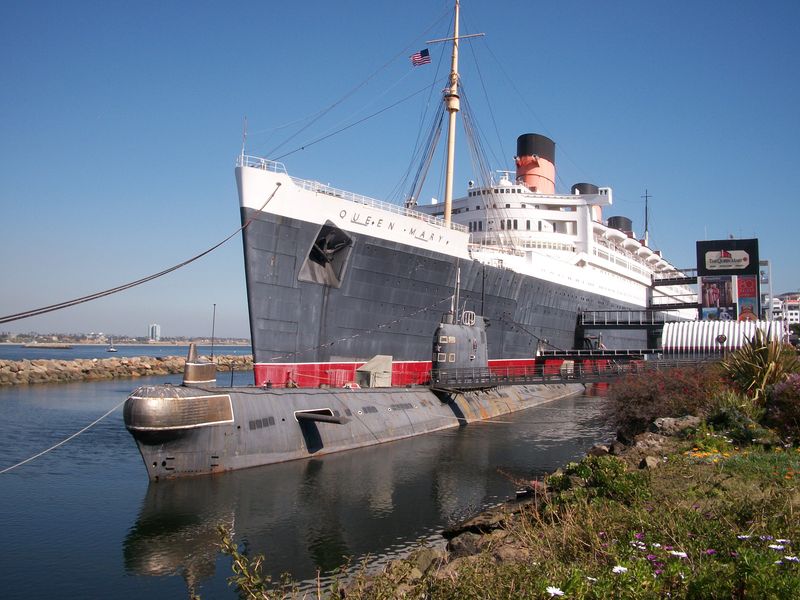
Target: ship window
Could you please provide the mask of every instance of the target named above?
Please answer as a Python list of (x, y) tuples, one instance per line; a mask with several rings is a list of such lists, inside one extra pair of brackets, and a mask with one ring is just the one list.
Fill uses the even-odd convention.
[(500, 220), (501, 229), (505, 230), (505, 222), (504, 220)]
[(447, 354), (445, 353), (438, 353), (437, 356), (437, 362), (446, 362), (447, 356)]
[(448, 362), (454, 363), (455, 361), (455, 353), (450, 353), (448, 356)]
[(526, 229), (529, 230), (530, 230), (530, 220), (526, 220)]
[(514, 219), (513, 224), (514, 231), (518, 229), (518, 223), (517, 219)]
[(508, 202), (505, 206), (505, 208), (511, 208), (511, 206)]
[(439, 343), (444, 344), (448, 343), (448, 336), (443, 335), (439, 337)]
[(478, 227), (479, 231), (482, 231), (483, 230), (482, 225), (482, 221), (479, 221), (478, 223)]
[(328, 220), (320, 229), (298, 274), (298, 280), (339, 288), (345, 273), (353, 242), (347, 233), (337, 227)]
[(538, 223), (538, 231), (540, 231), (540, 233), (543, 229), (542, 223), (540, 220)]
[(508, 219), (506, 222), (506, 229), (511, 230), (512, 228), (512, 223), (511, 219)]
[(449, 336), (449, 343), (456, 343), (456, 339), (455, 336)]

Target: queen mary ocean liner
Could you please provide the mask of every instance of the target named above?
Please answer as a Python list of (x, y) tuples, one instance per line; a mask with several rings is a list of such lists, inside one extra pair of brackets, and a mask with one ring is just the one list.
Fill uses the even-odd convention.
[[(254, 387), (214, 388), (214, 367), (189, 356), (183, 386), (143, 386), (132, 393), (125, 406), (125, 424), (137, 442), (151, 479), (206, 473), (284, 461), (398, 439), (511, 412), (582, 390), (580, 385), (523, 385), (447, 393), (430, 389), (431, 373), (451, 368), (499, 371), (534, 365), (539, 350), (584, 348), (578, 322), (580, 311), (637, 309), (684, 300), (689, 288), (679, 286), (652, 287), (652, 276), (675, 268), (633, 233), (630, 220), (621, 216), (603, 220), (602, 209), (612, 205), (612, 189), (585, 183), (575, 184), (569, 194), (555, 194), (555, 143), (543, 135), (525, 134), (518, 137), (514, 170), (495, 177), (485, 170), (462, 198), (453, 199), (453, 155), (456, 115), (460, 109), (458, 65), (458, 5), (456, 1), (450, 77), (439, 113), (448, 123), (444, 202), (425, 206), (388, 203), (290, 175), (282, 163), (241, 153), (236, 168), (243, 232), (244, 257), (254, 364)], [(606, 348), (646, 348), (646, 334), (631, 331), (604, 335)]]
[[(289, 175), (282, 164), (242, 155), (236, 171), (245, 228), (244, 245), (256, 384), (293, 382), (301, 386), (340, 385), (351, 379), (356, 368), (377, 354), (392, 355), (393, 384), (425, 383), (431, 367), (429, 337), (460, 273), (460, 307), (488, 318), (488, 354), (492, 368), (531, 363), (539, 348), (581, 349), (585, 340), (575, 338), (579, 312), (591, 310), (640, 309), (686, 297), (688, 288), (651, 286), (653, 274), (675, 270), (660, 254), (632, 236), (630, 220), (621, 216), (602, 221), (602, 208), (612, 204), (612, 189), (577, 183), (570, 194), (555, 194), (555, 144), (544, 135), (526, 134), (517, 138), (516, 177), (504, 176), (486, 186), (472, 186), (465, 196), (452, 202), (452, 223), (442, 220), (447, 205), (400, 207)], [(646, 344), (645, 335), (637, 332), (621, 332), (603, 337), (606, 347), (641, 348)]]

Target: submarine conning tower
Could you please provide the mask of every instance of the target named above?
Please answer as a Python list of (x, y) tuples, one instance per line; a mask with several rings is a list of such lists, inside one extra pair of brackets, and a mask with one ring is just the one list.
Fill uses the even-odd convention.
[(528, 133), (518, 136), (517, 141), (517, 152), (515, 158), (517, 180), (534, 192), (545, 194), (555, 194), (555, 142), (543, 135), (532, 133)]
[(445, 315), (434, 333), (432, 359), (432, 368), (434, 372), (439, 370), (488, 369), (488, 362), (487, 343), (484, 318), (471, 311), (463, 311), (459, 323), (451, 312)]

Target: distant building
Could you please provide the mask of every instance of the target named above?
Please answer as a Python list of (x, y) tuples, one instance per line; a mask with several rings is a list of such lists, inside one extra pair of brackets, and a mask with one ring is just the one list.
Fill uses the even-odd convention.
[(149, 341), (154, 342), (160, 341), (161, 337), (161, 328), (159, 324), (150, 324), (148, 328), (148, 337)]
[(800, 292), (794, 292), (792, 293), (786, 293), (778, 295), (777, 298), (781, 300), (782, 304), (782, 308), (783, 318), (790, 324), (800, 323)]

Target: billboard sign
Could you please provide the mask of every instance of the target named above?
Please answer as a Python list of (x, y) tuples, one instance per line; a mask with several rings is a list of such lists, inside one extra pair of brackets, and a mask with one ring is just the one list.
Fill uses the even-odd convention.
[(729, 239), (725, 240), (697, 241), (696, 245), (697, 253), (697, 267), (699, 276), (728, 275), (759, 275), (758, 239)]
[(701, 320), (737, 320), (737, 304), (735, 296), (734, 277), (728, 276), (704, 276), (699, 279), (700, 287)]
[(758, 276), (750, 275), (737, 277), (738, 315), (738, 320), (757, 320), (760, 313), (759, 290), (759, 280)]

